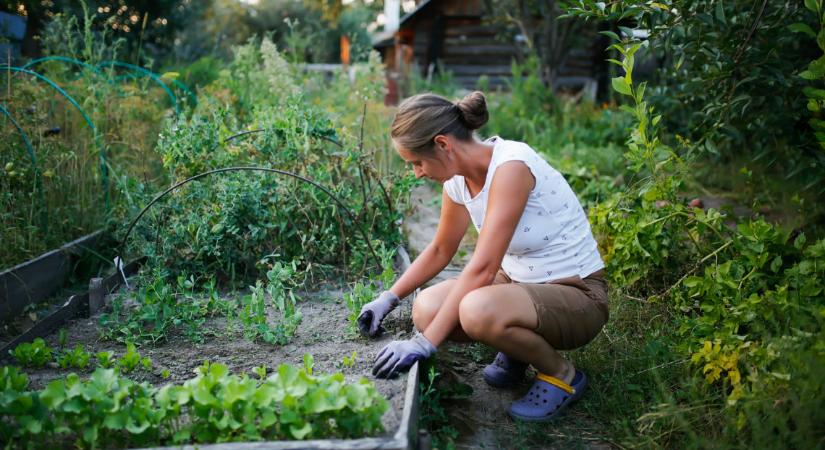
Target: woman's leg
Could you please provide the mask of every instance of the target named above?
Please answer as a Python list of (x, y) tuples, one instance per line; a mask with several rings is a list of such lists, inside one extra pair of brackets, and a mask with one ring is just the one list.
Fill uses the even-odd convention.
[[(414, 325), (418, 330), (423, 332), (433, 319), (445, 300), (456, 280), (454, 279), (449, 279), (432, 286), (421, 291), (414, 301), (412, 309), (412, 314)], [(471, 340), (458, 325), (447, 338), (458, 342), (471, 342)]]
[(573, 365), (562, 357), (550, 344), (546, 339), (534, 331), (538, 325), (538, 318), (533, 300), (525, 289), (513, 284), (503, 284), (484, 287), (471, 292), (462, 299), (459, 308), (459, 315), (461, 327), (468, 337), (485, 343), (513, 358), (531, 364), (541, 373), (555, 377), (569, 384), (573, 380), (575, 373)]

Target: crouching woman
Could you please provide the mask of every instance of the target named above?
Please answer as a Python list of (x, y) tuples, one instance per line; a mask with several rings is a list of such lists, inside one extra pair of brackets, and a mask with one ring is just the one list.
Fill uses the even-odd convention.
[(594, 339), (608, 319), (607, 290), (601, 259), (585, 213), (565, 178), (526, 144), (494, 136), (482, 141), (473, 133), (487, 122), (488, 112), (483, 94), (475, 91), (456, 103), (434, 94), (417, 95), (402, 102), (393, 121), (391, 135), (396, 150), (419, 178), (426, 177), (443, 185), (441, 217), (433, 240), (392, 287), (362, 309), (358, 322), (363, 333), (374, 337), (384, 316), (404, 298), (438, 274), (452, 259), (470, 222), (480, 233), (472, 257), (457, 279), (446, 280), (420, 292), (413, 305), (413, 321), (419, 333), (409, 340), (393, 341), (379, 353), (372, 373), (379, 377), (390, 377), (409, 368), (414, 362), (431, 356), (446, 339), (483, 342), (499, 351), (494, 361), (483, 370), (482, 376), (491, 386), (506, 387), (521, 381), (529, 364), (539, 373), (527, 394), (510, 406), (509, 415), (527, 421), (549, 420), (582, 395), (588, 378), (557, 351), (579, 348)]

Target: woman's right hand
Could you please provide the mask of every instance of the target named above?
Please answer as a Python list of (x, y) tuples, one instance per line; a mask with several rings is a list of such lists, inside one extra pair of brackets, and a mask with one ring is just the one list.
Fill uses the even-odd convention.
[(383, 291), (376, 299), (364, 305), (363, 306), (357, 320), (358, 327), (361, 333), (366, 336), (373, 337), (378, 334), (381, 323), (387, 314), (391, 311), (398, 305), (400, 301), (399, 297), (389, 291)]

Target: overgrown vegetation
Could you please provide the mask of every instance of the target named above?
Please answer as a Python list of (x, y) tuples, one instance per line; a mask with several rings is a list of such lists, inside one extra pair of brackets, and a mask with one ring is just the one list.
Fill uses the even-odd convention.
[(105, 63), (121, 56), (121, 42), (113, 39), (108, 31), (96, 36), (88, 26), (92, 16), (61, 16), (51, 20), (42, 43), (45, 55), (70, 59), (43, 61), (26, 68), (39, 74), (1, 70), (3, 109), (9, 113), (2, 118), (6, 138), (0, 152), (0, 222), (0, 238), (4, 243), (0, 252), (0, 266), (9, 267), (106, 226), (113, 205), (120, 201), (114, 186), (117, 177), (126, 174), (153, 182), (159, 164), (146, 157), (154, 144), (159, 126), (169, 104), (168, 96), (150, 77), (130, 76), (136, 73)]
[[(204, 171), (232, 166), (253, 166), (277, 168), (314, 181), (324, 186), (346, 206), (347, 210), (318, 188), (291, 177), (261, 172), (214, 174), (207, 180), (191, 183), (167, 197), (153, 212), (154, 219), (140, 222), (131, 247), (148, 256), (152, 265), (168, 267), (174, 273), (217, 274), (219, 281), (244, 281), (260, 274), (258, 262), (263, 257), (274, 254), (300, 271), (309, 269), (328, 270), (342, 267), (358, 273), (377, 265), (369, 246), (393, 248), (401, 239), (399, 226), (412, 182), (408, 173), (401, 176), (379, 173), (370, 140), (360, 137), (369, 121), (375, 123), (377, 111), (365, 116), (365, 102), (373, 105), (380, 100), (380, 69), (376, 60), (365, 68), (366, 86), (339, 87), (348, 100), (339, 102), (331, 114), (299, 89), (300, 78), (266, 38), (237, 48), (234, 61), (220, 78), (204, 89), (231, 106), (220, 106), (204, 100), (190, 118), (170, 119), (160, 137), (157, 149), (171, 180), (179, 181)], [(129, 187), (139, 207), (151, 198), (145, 187), (139, 184)], [(256, 130), (255, 135), (234, 136), (239, 132)], [(349, 83), (345, 76), (335, 83)]]

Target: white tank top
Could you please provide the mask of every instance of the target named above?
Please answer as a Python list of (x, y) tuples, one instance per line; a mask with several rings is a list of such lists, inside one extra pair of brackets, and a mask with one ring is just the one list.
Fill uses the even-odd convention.
[(586, 215), (579, 201), (562, 175), (552, 167), (525, 143), (506, 140), (494, 136), (484, 142), (495, 145), (483, 188), (475, 197), (471, 197), (463, 176), (455, 176), (444, 183), (443, 187), (450, 199), (466, 207), (477, 230), (481, 231), (486, 211), (489, 191), (496, 168), (507, 161), (523, 161), (535, 177), (535, 186), (529, 194), (525, 208), (502, 262), (501, 267), (508, 276), (515, 281), (529, 283), (542, 283), (576, 275), (584, 278), (604, 267)]

